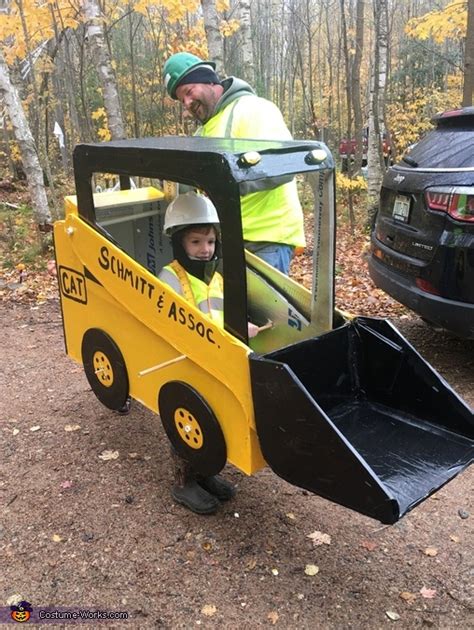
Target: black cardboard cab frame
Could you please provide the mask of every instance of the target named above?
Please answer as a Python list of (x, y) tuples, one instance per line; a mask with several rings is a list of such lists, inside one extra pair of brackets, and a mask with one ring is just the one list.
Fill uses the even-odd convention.
[[(291, 483), (385, 523), (393, 523), (469, 465), (472, 460), (474, 429), (473, 412), (388, 321), (378, 319), (344, 317), (334, 306), (335, 205), (334, 200), (334, 163), (326, 146), (316, 142), (281, 142), (196, 138), (168, 137), (78, 145), (73, 153), (77, 197), (66, 197), (66, 218), (55, 224), (54, 235), (67, 355), (82, 364), (97, 399), (111, 409), (120, 409), (129, 395), (160, 415), (166, 432), (176, 449), (203, 475), (217, 474), (228, 461), (250, 476), (267, 463), (274, 472)], [(171, 251), (162, 231), (165, 208), (177, 183), (199, 188), (210, 197), (218, 211), (222, 229), (225, 327), (224, 331), (155, 277), (160, 268), (171, 260)], [(243, 249), (239, 190), (242, 184), (291, 174), (308, 181), (314, 197), (313, 285), (309, 291)], [(93, 176), (104, 172), (120, 177), (120, 192), (92, 193)], [(249, 314), (257, 324), (271, 319), (275, 325), (249, 342), (246, 331)], [(161, 185), (130, 189), (130, 176), (159, 180)]]

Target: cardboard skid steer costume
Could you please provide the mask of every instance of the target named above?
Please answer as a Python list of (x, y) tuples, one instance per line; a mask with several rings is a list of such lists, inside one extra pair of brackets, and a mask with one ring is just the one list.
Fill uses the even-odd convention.
[[(472, 411), (388, 321), (370, 318), (344, 319), (334, 307), (334, 250), (335, 246), (334, 167), (330, 153), (322, 143), (167, 137), (159, 139), (128, 140), (77, 146), (73, 155), (77, 196), (66, 198), (66, 219), (55, 224), (55, 244), (67, 354), (83, 365), (90, 384), (98, 399), (110, 409), (120, 409), (129, 395), (160, 415), (167, 435), (178, 452), (203, 476), (218, 474), (227, 460), (249, 476), (267, 464), (286, 481), (386, 523), (392, 523), (469, 465), (472, 460), (474, 428)], [(312, 287), (309, 291), (243, 249), (239, 183), (301, 173), (314, 195), (314, 266)], [(173, 196), (165, 194), (171, 181), (204, 190), (218, 210), (222, 235), (225, 329), (220, 328), (155, 275), (173, 258), (162, 229), (166, 206)], [(113, 173), (121, 179), (120, 192), (92, 194), (92, 179), (96, 173)], [(272, 320), (274, 326), (248, 341), (247, 319), (259, 324)], [(130, 190), (130, 176), (160, 180), (165, 193), (157, 185)]]

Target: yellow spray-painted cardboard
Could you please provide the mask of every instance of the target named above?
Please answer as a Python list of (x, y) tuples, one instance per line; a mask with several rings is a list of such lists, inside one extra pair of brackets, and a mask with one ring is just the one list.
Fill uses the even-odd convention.
[[(228, 460), (245, 473), (252, 474), (264, 465), (255, 430), (248, 361), (249, 348), (213, 322), (78, 216), (74, 196), (66, 199), (66, 219), (55, 224), (54, 235), (67, 353), (81, 364), (81, 343), (86, 330), (95, 328), (105, 331), (118, 345), (123, 355), (127, 369), (130, 395), (158, 414), (158, 394), (163, 384), (172, 380), (184, 381), (203, 394), (218, 419), (225, 438)], [(95, 207), (124, 205), (130, 207), (138, 203), (164, 197), (160, 191), (145, 189), (94, 194)]]

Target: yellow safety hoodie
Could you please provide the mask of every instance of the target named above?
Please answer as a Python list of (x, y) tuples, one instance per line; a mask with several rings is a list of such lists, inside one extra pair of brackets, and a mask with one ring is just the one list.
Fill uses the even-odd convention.
[(220, 327), (224, 328), (223, 295), (223, 277), (217, 272), (215, 272), (209, 285), (196, 277), (188, 273), (178, 261), (174, 260), (163, 268), (157, 277), (167, 284), (188, 301), (193, 304), (202, 312), (208, 316)]
[[(221, 137), (278, 140), (292, 140), (291, 135), (277, 106), (268, 100), (258, 97), (247, 83), (234, 77), (229, 77), (223, 81), (224, 93), (216, 105), (215, 114), (195, 134), (207, 137)], [(243, 232), (244, 240), (281, 243), (299, 247), (305, 245), (303, 215), (297, 192), (296, 180), (274, 188), (250, 193), (241, 197)]]

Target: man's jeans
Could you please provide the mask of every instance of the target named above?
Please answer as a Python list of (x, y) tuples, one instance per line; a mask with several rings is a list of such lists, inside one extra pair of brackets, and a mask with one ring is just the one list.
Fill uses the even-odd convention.
[(267, 262), (269, 264), (288, 276), (291, 261), (293, 256), (294, 247), (285, 244), (265, 242), (258, 242), (244, 241), (245, 248)]

